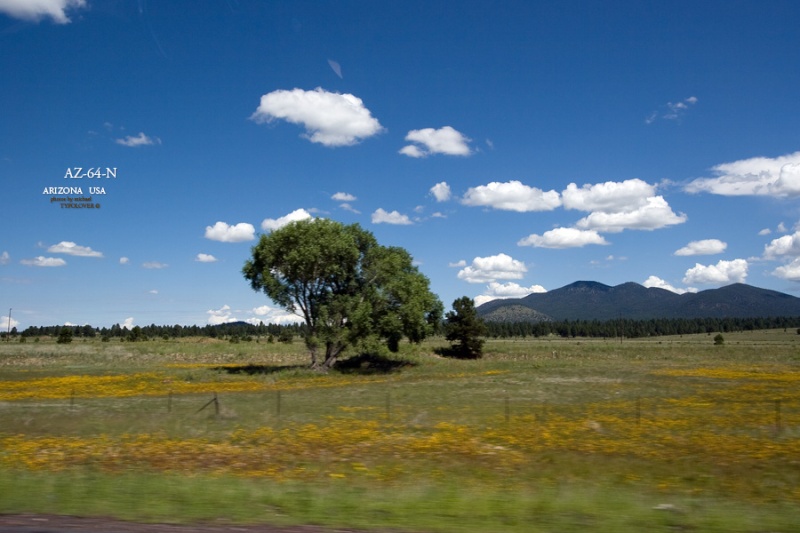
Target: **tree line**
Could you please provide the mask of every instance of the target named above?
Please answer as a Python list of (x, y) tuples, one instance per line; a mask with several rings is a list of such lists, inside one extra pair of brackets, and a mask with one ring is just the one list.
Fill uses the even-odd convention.
[(556, 336), (565, 338), (578, 337), (601, 338), (632, 338), (653, 337), (669, 335), (708, 334), (715, 332), (735, 332), (770, 329), (800, 328), (800, 317), (758, 317), (756, 318), (674, 318), (638, 320), (634, 319), (596, 320), (552, 321), (532, 323), (528, 322), (486, 322), (487, 336), (491, 338), (515, 338)]
[[(759, 318), (704, 318), (635, 320), (631, 319), (556, 321), (532, 323), (520, 322), (486, 322), (483, 334), (486, 338), (516, 338), (556, 336), (566, 338), (578, 337), (609, 338), (635, 338), (671, 335), (723, 333), (770, 329), (800, 328), (800, 317), (763, 317)], [(198, 326), (164, 325), (136, 326), (130, 329), (116, 324), (110, 327), (97, 328), (89, 325), (79, 326), (30, 326), (19, 334), (15, 329), (10, 332), (13, 339), (17, 335), (30, 338), (45, 336), (57, 337), (65, 327), (69, 330), (74, 338), (92, 338), (96, 337), (134, 341), (152, 339), (178, 339), (184, 337), (205, 337), (232, 340), (271, 339), (275, 341), (290, 341), (296, 338), (304, 339), (306, 334), (305, 324), (254, 324), (239, 322), (226, 324)], [(437, 332), (442, 332), (443, 328), (436, 328)]]
[[(69, 331), (72, 337), (79, 338), (91, 338), (100, 337), (106, 339), (116, 339), (133, 341), (153, 339), (176, 339), (186, 337), (204, 337), (235, 340), (251, 340), (255, 338), (262, 338), (283, 341), (291, 340), (295, 337), (303, 337), (305, 333), (305, 324), (263, 324), (255, 325), (243, 322), (216, 325), (197, 326), (165, 325), (134, 326), (130, 328), (115, 324), (110, 327), (104, 327), (100, 328), (89, 325), (77, 326), (30, 326), (18, 334), (21, 338), (48, 336), (58, 337), (64, 329)], [(12, 329), (11, 334), (12, 338), (17, 335), (16, 329)]]

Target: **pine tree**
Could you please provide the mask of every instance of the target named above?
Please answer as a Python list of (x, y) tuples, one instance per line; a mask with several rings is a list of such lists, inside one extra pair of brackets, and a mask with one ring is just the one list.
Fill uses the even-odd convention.
[(71, 343), (73, 339), (73, 333), (72, 328), (67, 326), (63, 326), (60, 331), (56, 342), (59, 344)]
[(486, 335), (487, 328), (483, 321), (478, 315), (472, 299), (466, 296), (453, 301), (453, 311), (447, 312), (445, 328), (446, 339), (452, 343), (451, 352), (453, 356), (461, 358), (482, 358), (484, 340), (479, 337)]

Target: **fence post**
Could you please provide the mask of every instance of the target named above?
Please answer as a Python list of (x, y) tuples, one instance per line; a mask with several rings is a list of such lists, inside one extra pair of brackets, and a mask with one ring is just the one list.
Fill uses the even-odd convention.
[(219, 416), (220, 412), (220, 406), (217, 394), (215, 391), (212, 399), (204, 405), (197, 411), (198, 413), (202, 411), (212, 403), (214, 403), (215, 407), (215, 413), (217, 417)]

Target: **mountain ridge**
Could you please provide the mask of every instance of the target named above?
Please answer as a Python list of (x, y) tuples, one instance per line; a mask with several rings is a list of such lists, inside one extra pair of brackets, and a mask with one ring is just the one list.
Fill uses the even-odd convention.
[[(478, 314), (487, 321), (508, 322), (512, 321), (535, 322), (546, 320), (607, 320), (623, 318), (641, 320), (663, 318), (752, 318), (774, 316), (800, 316), (800, 298), (776, 291), (739, 283), (692, 293), (679, 294), (660, 288), (648, 288), (634, 282), (628, 282), (613, 286), (594, 281), (576, 281), (566, 286), (543, 293), (534, 293), (522, 298), (492, 300), (477, 307)], [(515, 314), (513, 308), (522, 311)]]

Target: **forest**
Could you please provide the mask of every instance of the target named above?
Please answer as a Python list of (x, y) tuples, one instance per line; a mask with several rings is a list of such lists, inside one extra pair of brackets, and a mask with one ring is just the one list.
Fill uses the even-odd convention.
[[(487, 338), (518, 338), (555, 336), (565, 338), (583, 337), (592, 338), (636, 338), (719, 332), (719, 333), (772, 329), (800, 328), (800, 317), (718, 318), (664, 319), (635, 320), (622, 318), (617, 320), (603, 321), (590, 320), (526, 322), (486, 322)], [(76, 326), (30, 326), (20, 333), (14, 328), (9, 332), (3, 332), (0, 336), (4, 341), (9, 334), (10, 340), (34, 338), (44, 336), (58, 337), (65, 329), (75, 338), (89, 338), (100, 337), (105, 340), (139, 341), (191, 337), (204, 337), (224, 339), (234, 342), (260, 340), (284, 342), (291, 342), (295, 337), (302, 338), (306, 330), (305, 324), (264, 324), (254, 325), (243, 321), (216, 325), (193, 326), (169, 325), (158, 326), (154, 324), (129, 328), (116, 324), (108, 328), (98, 328), (90, 325)]]

